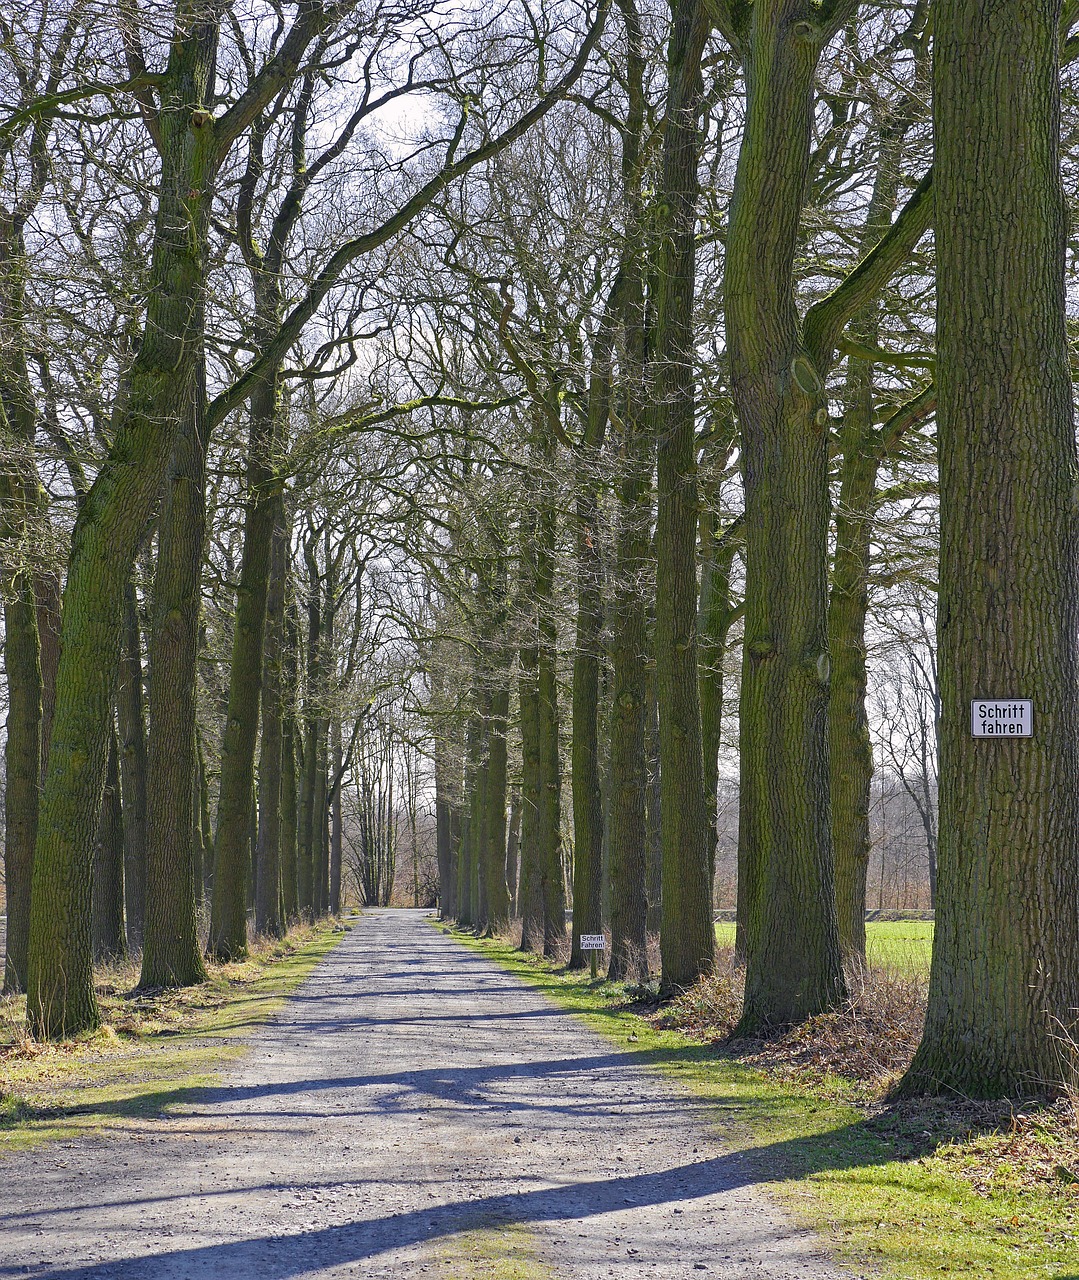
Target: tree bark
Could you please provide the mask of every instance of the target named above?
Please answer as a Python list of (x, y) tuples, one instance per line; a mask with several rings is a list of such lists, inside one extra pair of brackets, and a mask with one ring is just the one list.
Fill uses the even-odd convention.
[(715, 945), (711, 909), (696, 645), (697, 590), (695, 557), (698, 498), (696, 464), (693, 317), (702, 53), (709, 29), (703, 0), (674, 0), (668, 58), (668, 107), (663, 159), (662, 202), (665, 213), (658, 269), (655, 331), (658, 468), (656, 655), (660, 727), (662, 876), (661, 983), (666, 992), (687, 987), (712, 966)]
[[(940, 445), (941, 564), (938, 621), (941, 697), (939, 882), (926, 1031), (900, 1091), (1020, 1097), (1075, 1088), (1075, 1060), (1062, 1036), (1074, 1032), (1079, 996), (1079, 680), (1076, 665), (1079, 599), (1076, 493), (1079, 484), (1065, 325), (1065, 206), (1060, 173), (1059, 3), (1017, 0), (988, 7), (971, 0), (943, 0), (934, 10), (933, 84), (937, 233), (938, 433)], [(974, 739), (970, 723), (972, 698), (1032, 698), (1033, 738)]]
[[(205, 981), (196, 917), (192, 812), (195, 775), (196, 683), (205, 517), (205, 363), (201, 347), (191, 355), (196, 367), (191, 389), (192, 397), (175, 439), (164, 501), (158, 523), (158, 551), (152, 599), (153, 616), (149, 669), (150, 729), (147, 758), (147, 832), (141, 988), (188, 986)], [(203, 328), (200, 303), (197, 327)]]
[(742, 47), (747, 89), (746, 122), (732, 200), (726, 271), (726, 314), (733, 396), (742, 432), (746, 497), (747, 575), (741, 699), (740, 865), (747, 972), (741, 1032), (796, 1022), (831, 1006), (846, 993), (839, 946), (829, 814), (827, 714), (830, 665), (827, 641), (828, 431), (823, 376), (805, 347), (794, 302), (794, 261), (809, 161), (814, 78), (822, 44), (800, 0), (769, 0), (754, 6)]
[[(244, 536), (230, 672), (228, 707), (222, 744), (209, 955), (223, 962), (246, 955), (247, 941), (244, 883), (250, 856), (250, 808), (261, 700), (266, 603), (269, 590), (271, 547), (280, 497), (280, 483), (275, 474), (273, 458), (281, 415), (279, 377), (274, 369), (257, 386), (251, 398), (251, 425), (248, 455)], [(260, 309), (273, 313), (273, 301), (263, 301)]]
[(287, 540), (283, 504), (279, 499), (276, 504), (270, 559), (270, 570), (266, 603), (263, 672), (262, 728), (258, 786), (258, 824), (255, 855), (256, 871), (256, 903), (255, 926), (257, 934), (278, 937), (283, 931), (280, 906), (281, 894), (281, 841), (283, 674), (285, 583), (287, 568)]
[(147, 814), (147, 749), (143, 691), (143, 674), (140, 631), (134, 582), (129, 579), (124, 592), (123, 634), (117, 703), (120, 732), (122, 807), (124, 825), (126, 922), (128, 947), (141, 952), (143, 933), (146, 870)]
[(454, 794), (460, 787), (454, 787), (453, 744), (447, 740), (443, 729), (436, 731), (434, 745), (435, 761), (436, 815), (436, 853), (439, 882), (439, 913), (442, 920), (453, 920), (457, 913), (457, 859), (454, 855), (452, 821)]
[(94, 854), (92, 894), (92, 950), (95, 963), (119, 960), (125, 955), (123, 866), (123, 829), (117, 739), (114, 729), (109, 741), (106, 777)]
[(115, 432), (113, 445), (76, 518), (63, 605), (62, 650), (57, 680), (57, 703), (34, 862), (28, 971), (28, 1019), (32, 1035), (59, 1038), (97, 1025), (99, 1019), (91, 967), (91, 876), (93, 848), (103, 788), (122, 627), (123, 595), (138, 545), (158, 495), (175, 431), (192, 398), (194, 325), (204, 278), (204, 247), (216, 146), (206, 102), (216, 49), (218, 20), (181, 7), (161, 92), (160, 128), (162, 164), (145, 332), (131, 372), (129, 398)]
[(31, 572), (20, 571), (4, 599), (4, 657), (9, 703), (5, 748), (5, 838), (4, 851), (7, 926), (3, 994), (12, 995), (26, 990), (28, 941), (30, 924), (32, 872), (38, 821), (40, 761), (41, 688), (38, 633)]

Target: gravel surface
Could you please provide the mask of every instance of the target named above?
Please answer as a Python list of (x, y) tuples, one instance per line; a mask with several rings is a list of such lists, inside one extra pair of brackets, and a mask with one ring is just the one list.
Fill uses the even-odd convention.
[(696, 1277), (821, 1280), (853, 1275), (829, 1264), (818, 1239), (796, 1228), (753, 1182), (751, 1161), (725, 1151), (691, 1094), (635, 1064), (631, 1046), (612, 1046), (513, 977), (434, 929), (421, 912), (367, 912), (253, 1043), (250, 1054), (219, 1088), (196, 1091), (164, 1118), (119, 1135), (51, 1146), (0, 1162), (0, 1275), (166, 1280), (456, 1276), (462, 1273), (461, 1232), (492, 1231), (485, 1239), (534, 1257), (530, 1274), (588, 1280)]

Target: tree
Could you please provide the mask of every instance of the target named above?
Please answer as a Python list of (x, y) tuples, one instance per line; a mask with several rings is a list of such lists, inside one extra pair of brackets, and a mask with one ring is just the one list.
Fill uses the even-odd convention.
[[(1065, 209), (1060, 171), (1059, 4), (1012, 0), (988, 8), (973, 0), (943, 0), (934, 7), (933, 98), (937, 216), (938, 433), (940, 444), (941, 565), (938, 622), (941, 699), (939, 887), (926, 1031), (900, 1091), (1020, 1096), (1061, 1091), (1075, 1073), (1061, 1037), (1072, 1032), (1079, 1003), (1079, 673), (1076, 668), (1079, 589), (1075, 493), (1079, 482), (1064, 318)], [(1035, 735), (1028, 739), (974, 739), (969, 728), (972, 698), (1032, 698)]]
[(661, 983), (668, 991), (688, 986), (711, 967), (715, 943), (712, 920), (709, 846), (704, 788), (696, 636), (697, 590), (695, 557), (698, 504), (696, 465), (693, 309), (695, 274), (695, 235), (700, 139), (701, 61), (711, 25), (703, 0), (674, 0), (668, 55), (668, 105), (663, 147), (662, 205), (655, 327), (658, 515), (655, 540), (657, 560), (656, 655), (660, 734), (662, 872)]

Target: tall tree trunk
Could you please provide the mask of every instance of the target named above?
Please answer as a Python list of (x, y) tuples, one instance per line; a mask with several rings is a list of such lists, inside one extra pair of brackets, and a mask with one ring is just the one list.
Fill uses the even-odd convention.
[(732, 199), (725, 286), (733, 397), (742, 431), (746, 496), (746, 602), (740, 711), (741, 769), (739, 840), (743, 852), (746, 979), (742, 1032), (799, 1021), (836, 1003), (845, 992), (839, 945), (829, 813), (827, 714), (830, 670), (827, 639), (828, 433), (823, 377), (804, 345), (794, 302), (794, 261), (809, 162), (814, 77), (822, 43), (801, 29), (802, 0), (769, 0), (754, 7), (743, 47), (748, 110)]
[(145, 896), (147, 829), (147, 747), (143, 692), (143, 674), (140, 631), (134, 582), (129, 578), (124, 594), (123, 634), (117, 702), (120, 731), (122, 806), (124, 830), (127, 941), (130, 949), (140, 951), (142, 947)]
[(160, 490), (176, 428), (191, 401), (196, 317), (204, 279), (204, 250), (212, 174), (218, 146), (206, 107), (218, 36), (218, 17), (181, 4), (168, 64), (160, 89), (161, 107), (158, 119), (162, 164), (145, 330), (130, 376), (130, 392), (109, 453), (76, 518), (63, 605), (62, 651), (57, 679), (57, 703), (34, 862), (28, 971), (28, 1022), (33, 1035), (55, 1038), (93, 1027), (100, 1020), (91, 976), (91, 862), (104, 783), (123, 616), (123, 595), (137, 548)]
[(109, 741), (105, 784), (94, 853), (92, 893), (92, 951), (95, 962), (118, 960), (125, 955), (123, 864), (123, 831), (117, 740), (114, 728)]
[(266, 604), (263, 662), (263, 692), (261, 750), (259, 765), (258, 792), (259, 808), (255, 858), (257, 870), (255, 927), (258, 934), (276, 937), (282, 934), (280, 910), (281, 888), (281, 839), (282, 741), (285, 583), (287, 569), (287, 537), (283, 503), (278, 498), (272, 537), (270, 570)]
[[(1057, 1092), (1075, 1085), (1075, 1060), (1061, 1033), (1074, 1033), (1079, 997), (1079, 680), (1076, 659), (1079, 601), (1076, 495), (1079, 484), (1065, 325), (1065, 210), (1060, 171), (1059, 3), (1023, 0), (988, 6), (969, 0), (942, 0), (934, 9), (933, 97), (935, 140), (941, 554), (938, 620), (941, 697), (939, 885), (925, 1034), (901, 1090), (1018, 1097)], [(1033, 700), (1032, 738), (972, 738), (972, 698)]]
[(291, 710), (285, 710), (282, 723), (281, 762), (280, 856), (283, 922), (286, 927), (297, 919), (299, 914), (297, 851), (297, 777), (295, 753), (295, 720)]
[(452, 821), (455, 789), (453, 776), (453, 745), (440, 730), (435, 737), (436, 838), (436, 853), (439, 883), (439, 913), (442, 920), (453, 920), (457, 913), (457, 860), (454, 855)]
[(698, 627), (700, 638), (699, 652), (700, 670), (699, 675), (705, 796), (708, 828), (709, 882), (714, 892), (717, 833), (718, 760), (721, 741), (724, 683), (724, 668), (728, 633), (734, 616), (731, 604), (731, 575), (735, 549), (735, 533), (733, 528), (719, 534), (715, 512), (705, 509), (701, 514), (701, 580)]
[(331, 764), (333, 785), (329, 800), (331, 818), (329, 880), (329, 913), (337, 917), (341, 910), (341, 885), (343, 846), (342, 783), (344, 760), (342, 736), (342, 725), (339, 717), (335, 717), (331, 726), (332, 749)]
[(37, 622), (31, 572), (19, 571), (4, 598), (4, 657), (9, 703), (5, 748), (5, 836), (4, 853), (7, 925), (3, 994), (16, 994), (26, 990), (27, 956), (30, 923), (32, 870), (37, 832), (40, 766), (41, 683)]
[[(614, 299), (609, 295), (602, 328), (596, 340), (590, 374), (587, 430), (578, 453), (575, 543), (577, 608), (572, 691), (571, 785), (573, 798), (574, 860), (570, 968), (583, 967), (586, 962), (580, 944), (581, 933), (598, 934), (602, 928), (603, 842), (604, 831), (599, 752), (599, 692), (602, 655), (603, 601), (603, 567), (599, 539), (598, 466), (609, 413), (610, 366), (614, 337)], [(511, 896), (515, 896), (516, 856)]]
[[(520, 873), (519, 907), (522, 918), (521, 951), (542, 954), (544, 949), (544, 915), (541, 812), (543, 785), (540, 741), (538, 679), (538, 649), (533, 638), (520, 651), (519, 693), (522, 758)], [(526, 544), (525, 559), (531, 561), (532, 555)]]
[[(887, 444), (875, 424), (874, 364), (850, 355), (844, 391), (844, 414), (840, 437), (840, 495), (835, 517), (836, 545), (828, 610), (828, 634), (831, 668), (828, 719), (831, 821), (840, 948), (844, 959), (865, 964), (866, 883), (870, 851), (869, 811), (874, 762), (865, 700), (868, 686), (865, 633), (878, 470)], [(864, 257), (887, 231), (897, 206), (902, 142), (910, 121), (902, 119), (881, 135), (877, 172), (860, 246)], [(872, 350), (880, 343), (880, 302), (874, 298), (850, 323), (853, 340)]]
[(647, 602), (642, 594), (650, 545), (650, 471), (643, 433), (631, 423), (623, 440), (622, 475), (619, 485), (619, 523), (609, 642), (612, 672), (610, 727), (610, 899), (611, 949), (608, 979), (616, 982), (638, 977), (646, 955), (647, 935), (646, 794), (647, 778), (646, 741), (647, 656)]
[(658, 471), (656, 657), (660, 727), (661, 813), (663, 856), (661, 953), (663, 989), (669, 991), (689, 986), (712, 965), (714, 950), (696, 653), (696, 530), (698, 501), (696, 468), (693, 316), (702, 52), (710, 28), (703, 0), (674, 0), (668, 56), (668, 107), (663, 159), (662, 202), (666, 212), (658, 270), (655, 333), (657, 371)]
[(508, 684), (492, 690), (489, 703), (488, 730), (488, 756), (485, 803), (485, 860), (484, 869), (485, 891), (485, 922), (488, 935), (495, 936), (507, 929), (510, 915), (506, 873), (507, 728), (509, 697)]
[(538, 518), (537, 561), (538, 646), (536, 680), (538, 745), (541, 783), (539, 802), (539, 859), (544, 928), (544, 956), (558, 956), (566, 933), (565, 910), (566, 906), (565, 881), (562, 860), (561, 814), (561, 777), (557, 669), (557, 634), (553, 600), (556, 556), (556, 517), (553, 501), (548, 497)]
[(55, 567), (40, 567), (34, 577), (34, 590), (37, 608), (37, 623), (39, 642), (42, 693), (41, 734), (41, 775), (43, 784), (48, 758), (56, 701), (56, 682), (60, 656), (61, 610), (61, 575)]
[[(603, 622), (601, 585), (602, 569), (598, 548), (598, 505), (594, 491), (580, 492), (577, 501), (577, 616), (572, 688), (572, 732), (571, 765), (574, 829), (574, 855), (572, 941), (570, 966), (577, 969), (586, 963), (580, 944), (581, 934), (601, 932), (603, 814), (601, 800), (598, 730), (601, 631)], [(516, 856), (513, 858), (511, 896), (516, 894)], [(592, 482), (584, 476), (579, 482), (583, 489)]]
[(646, 845), (648, 906), (646, 928), (648, 934), (659, 934), (662, 921), (662, 849), (661, 826), (661, 789), (659, 755), (659, 723), (654, 668), (647, 671), (646, 730), (646, 757), (647, 775), (646, 798)]
[[(281, 414), (278, 373), (275, 369), (260, 381), (251, 397), (251, 425), (248, 455), (244, 536), (230, 672), (228, 706), (223, 737), (215, 851), (214, 887), (208, 952), (222, 962), (246, 955), (247, 943), (244, 883), (250, 848), (250, 807), (262, 688), (264, 634), (273, 533), (280, 501), (280, 484), (274, 469), (274, 455)], [(273, 299), (261, 302), (261, 310), (273, 315)]]
[(196, 917), (192, 823), (195, 756), (196, 685), (205, 514), (205, 363), (201, 347), (192, 355), (196, 366), (191, 400), (175, 440), (165, 496), (158, 523), (158, 552), (153, 591), (153, 616), (149, 668), (150, 729), (147, 758), (147, 832), (141, 987), (152, 988), (192, 985), (205, 980)]
[(518, 893), (521, 808), (519, 787), (513, 786), (510, 791), (509, 808), (509, 818), (506, 851), (506, 875), (511, 917), (518, 914)]

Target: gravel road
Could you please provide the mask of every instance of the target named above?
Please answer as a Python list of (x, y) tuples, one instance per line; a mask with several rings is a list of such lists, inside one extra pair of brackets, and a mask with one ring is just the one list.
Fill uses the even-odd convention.
[(753, 1181), (750, 1161), (726, 1152), (691, 1095), (634, 1063), (631, 1045), (613, 1046), (512, 977), (431, 927), (421, 912), (373, 911), (364, 916), (255, 1040), (244, 1062), (216, 1089), (196, 1091), (165, 1118), (123, 1134), (53, 1146), (0, 1161), (0, 1274), (124, 1280), (282, 1280), (293, 1277), (447, 1277), (461, 1274), (461, 1232), (494, 1232), (475, 1239), (518, 1242), (533, 1259), (531, 1274), (587, 1280), (701, 1277), (820, 1280), (852, 1276), (829, 1263), (818, 1240), (793, 1226)]

